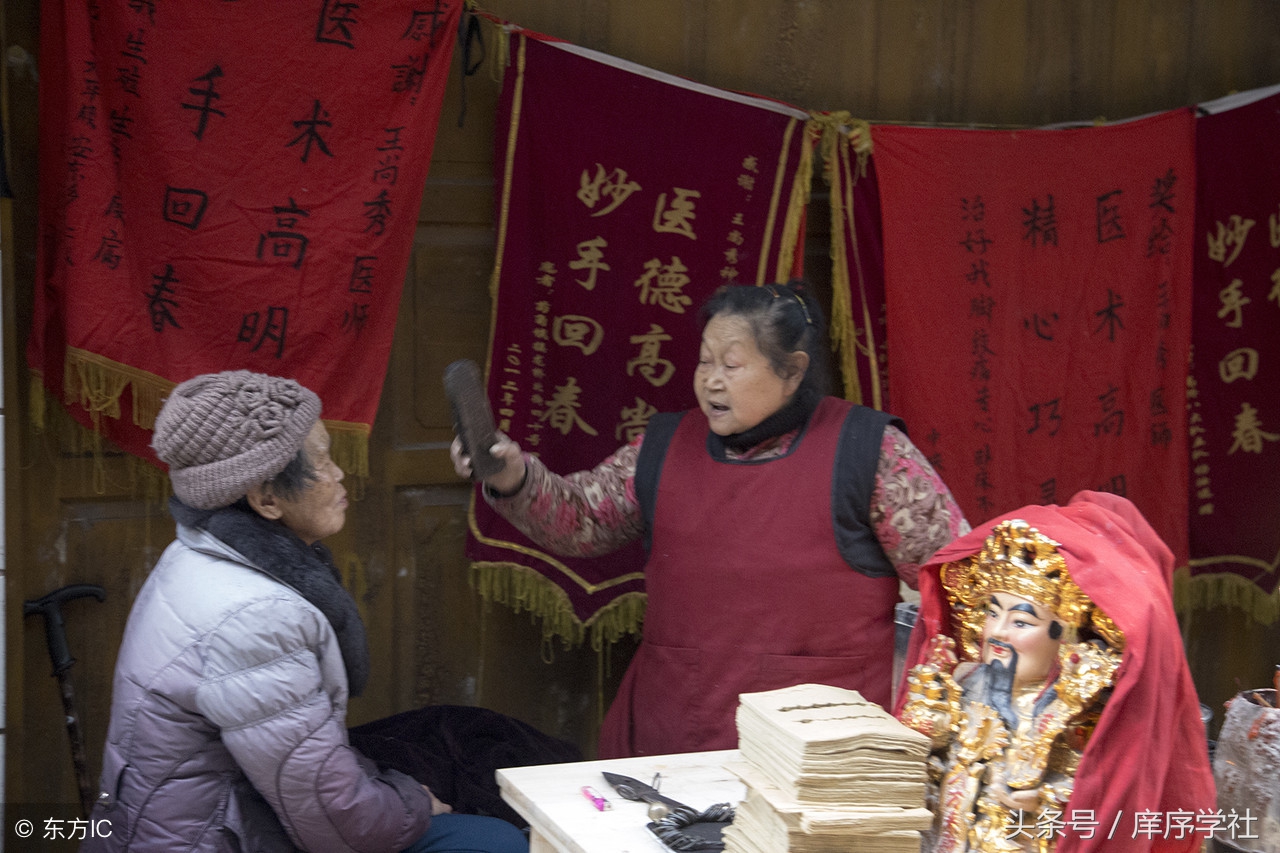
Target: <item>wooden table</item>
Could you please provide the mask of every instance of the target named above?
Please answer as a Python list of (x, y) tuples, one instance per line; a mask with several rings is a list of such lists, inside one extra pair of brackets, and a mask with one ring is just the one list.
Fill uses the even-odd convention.
[[(656, 772), (661, 774), (659, 789), (663, 794), (702, 811), (715, 803), (728, 802), (736, 806), (745, 796), (745, 785), (724, 767), (728, 763), (742, 760), (737, 750), (718, 751), (499, 769), (496, 774), (502, 798), (529, 822), (531, 829), (529, 853), (671, 853), (646, 827), (648, 804), (622, 799), (604, 779), (602, 771), (616, 772), (650, 784)], [(599, 812), (581, 791), (582, 786), (592, 786), (612, 804), (610, 808)]]

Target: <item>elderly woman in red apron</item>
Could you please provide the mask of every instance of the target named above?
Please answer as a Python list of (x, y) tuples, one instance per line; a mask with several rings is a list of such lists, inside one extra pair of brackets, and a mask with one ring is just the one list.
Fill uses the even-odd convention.
[[(525, 534), (547, 550), (568, 556), (601, 556), (639, 538), (648, 546), (645, 580), (648, 601), (641, 645), (604, 720), (599, 747), (601, 757), (711, 750), (735, 747), (737, 695), (816, 681), (852, 689), (885, 706), (890, 702), (895, 608), (902, 580), (914, 588), (917, 569), (936, 549), (970, 529), (946, 486), (908, 437), (900, 419), (826, 394), (825, 345), (820, 308), (801, 283), (787, 285), (726, 286), (703, 306), (704, 327), (694, 385), (698, 408), (653, 416), (643, 434), (590, 470), (560, 477), (501, 434), (491, 450), (504, 467), (485, 480), (484, 499)], [(471, 476), (470, 459), (455, 440), (452, 455), (459, 475)]]

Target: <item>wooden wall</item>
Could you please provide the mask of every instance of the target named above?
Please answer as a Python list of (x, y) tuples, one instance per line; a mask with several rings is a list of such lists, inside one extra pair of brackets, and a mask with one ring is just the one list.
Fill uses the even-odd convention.
[[(491, 0), (481, 8), (513, 23), (706, 84), (775, 97), (802, 108), (848, 111), (867, 120), (987, 126), (1021, 126), (1130, 117), (1280, 82), (1280, 4), (1268, 0), (762, 0)], [(456, 56), (401, 304), (398, 331), (371, 450), (372, 475), (333, 546), (370, 629), (375, 671), (369, 691), (351, 707), (355, 724), (424, 703), (479, 704), (513, 715), (593, 752), (598, 718), (634, 646), (625, 641), (604, 653), (547, 642), (528, 615), (481, 603), (469, 587), (463, 548), (468, 488), (454, 477), (446, 453), (451, 434), (439, 376), (456, 357), (484, 358), (490, 307), (487, 285), (493, 253), (492, 136), (499, 78), (488, 63), (463, 84)], [(31, 433), (22, 350), (34, 290), (36, 82), (17, 49), (38, 55), (38, 0), (3, 0), (3, 45), (11, 62), (0, 68), (0, 92), (14, 200), (5, 209), (4, 280), (6, 453), (6, 801), (34, 803), (75, 802), (75, 787), (58, 698), (38, 620), (23, 620), (20, 603), (68, 583), (98, 583), (108, 590), (107, 602), (81, 601), (67, 607), (66, 620), (91, 766), (96, 777), (109, 702), (111, 668), (130, 600), (173, 531), (159, 500), (126, 457), (88, 453), (57, 429)], [(1202, 697), (1215, 703), (1258, 681), (1280, 644), (1278, 629), (1250, 625), (1239, 613), (1198, 614), (1188, 625), (1188, 640)], [(815, 271), (826, 254), (820, 225), (808, 236)], [(94, 464), (105, 465), (106, 489), (95, 488)]]

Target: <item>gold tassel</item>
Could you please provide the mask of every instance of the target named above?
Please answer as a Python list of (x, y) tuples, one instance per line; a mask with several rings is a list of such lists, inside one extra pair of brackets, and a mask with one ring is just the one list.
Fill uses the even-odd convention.
[(578, 619), (566, 593), (555, 583), (529, 567), (507, 562), (476, 562), (471, 564), (469, 573), (470, 585), (483, 600), (507, 606), (515, 613), (529, 612), (540, 624), (544, 648), (557, 638), (566, 649), (582, 645), (590, 629), (591, 649), (600, 651), (626, 634), (638, 635), (642, 626), (646, 597), (643, 593), (628, 593), (618, 597), (593, 615), (587, 624)]
[(131, 386), (133, 410), (133, 424), (147, 430), (154, 430), (155, 421), (164, 400), (176, 385), (159, 377), (148, 376), (133, 377)]
[(771, 282), (756, 282), (762, 284), (789, 281), (794, 264), (794, 259), (804, 215), (810, 200), (813, 162), (814, 121), (805, 122), (800, 157), (792, 183), (791, 191), (784, 216), (783, 228), (779, 244), (775, 274)]
[(89, 413), (96, 432), (103, 414), (117, 420), (120, 415), (119, 399), (130, 378), (122, 372), (114, 369), (104, 359), (86, 358), (76, 351), (68, 349), (64, 377), (64, 398), (69, 405), (78, 404)]
[(844, 382), (845, 398), (857, 404), (865, 404), (857, 360), (857, 326), (853, 312), (853, 296), (849, 268), (848, 246), (855, 238), (852, 211), (846, 209), (846, 186), (845, 165), (847, 157), (843, 146), (837, 146), (832, 165), (833, 178), (831, 190), (832, 243), (831, 254), (833, 263), (832, 280), (832, 346), (838, 358)]
[(872, 154), (873, 147), (870, 122), (865, 120), (849, 118), (848, 122), (849, 130), (849, 146), (856, 152), (858, 168), (854, 176), (854, 182), (858, 178), (866, 176), (866, 166)]
[[(859, 178), (864, 177), (872, 148), (871, 126), (868, 121), (850, 118), (847, 144), (840, 148), (840, 161), (843, 177), (843, 208), (848, 227), (848, 242), (845, 250), (854, 254), (846, 269), (846, 276), (850, 265), (857, 274), (859, 283), (858, 291), (862, 318), (861, 341), (855, 323), (853, 329), (853, 347), (844, 353), (851, 370), (857, 371), (857, 361), (859, 353), (866, 360), (871, 387), (869, 400), (861, 401), (878, 410), (883, 410), (884, 403), (881, 383), (882, 371), (870, 307), (867, 302), (867, 291), (858, 249), (853, 191)], [(856, 169), (849, 169), (849, 150), (856, 154)], [(849, 281), (850, 301), (853, 301), (852, 280)]]
[(1280, 590), (1267, 595), (1256, 583), (1235, 573), (1225, 572), (1194, 576), (1186, 566), (1175, 571), (1173, 595), (1175, 610), (1180, 613), (1219, 607), (1231, 607), (1244, 612), (1261, 625), (1273, 625), (1280, 617)]
[[(844, 383), (844, 398), (859, 405), (865, 403), (857, 362), (857, 325), (854, 319), (852, 294), (847, 247), (855, 239), (850, 197), (846, 198), (854, 177), (847, 175), (848, 149), (856, 146), (853, 136), (865, 122), (858, 123), (846, 112), (815, 114), (816, 123), (821, 129), (821, 149), (824, 178), (830, 188), (832, 283), (832, 303), (830, 328), (832, 348), (837, 357)], [(859, 168), (865, 171), (865, 163), (859, 154)]]
[[(105, 469), (103, 465), (100, 420), (103, 415), (118, 419), (120, 415), (120, 399), (126, 387), (130, 390), (132, 402), (132, 423), (141, 428), (151, 431), (164, 400), (177, 384), (164, 378), (84, 350), (68, 347), (64, 364), (64, 400), (67, 406), (78, 405), (91, 415), (92, 429), (85, 444), (94, 457), (94, 484), (101, 494), (105, 489)], [(352, 479), (348, 484), (348, 490), (354, 500), (364, 497), (369, 474), (369, 425), (326, 419), (325, 424), (332, 438), (331, 453), (333, 459)], [(46, 396), (40, 372), (33, 371), (31, 378), (31, 421), (37, 430), (44, 430), (47, 421)]]
[(496, 324), (496, 314), (499, 302), (499, 290), (507, 233), (514, 170), (515, 144), (522, 115), (526, 49), (526, 37), (520, 35), (516, 60), (517, 71), (511, 103), (511, 112), (502, 181), (499, 193), (499, 209), (497, 217), (495, 261), (491, 272), (489, 291), (491, 302), (489, 327), (491, 336)]
[(624, 636), (639, 636), (642, 627), (647, 604), (647, 594), (638, 592), (624, 593), (593, 615), (588, 622), (591, 648), (598, 652), (613, 645)]
[(127, 468), (130, 494), (140, 496), (148, 509), (163, 507), (171, 493), (171, 484), (167, 473), (149, 462), (134, 456), (127, 456)]
[(510, 47), (510, 30), (506, 24), (484, 17), (480, 18), (482, 26), (486, 28), (490, 39), (485, 58), (490, 79), (494, 82), (501, 84), (504, 78), (506, 68), (510, 63), (509, 51)]
[[(163, 544), (155, 541), (153, 519), (163, 517), (163, 508), (166, 504), (171, 493), (171, 483), (166, 473), (152, 464), (137, 457), (129, 456), (127, 460), (130, 494), (141, 495), (145, 511), (143, 517), (144, 523), (143, 540), (149, 550), (162, 548)], [(162, 533), (167, 541), (172, 535), (172, 529), (170, 528)]]
[(29, 418), (30, 423), (37, 433), (42, 432), (46, 429), (47, 419), (47, 399), (44, 385), (43, 372), (38, 370), (30, 370), (29, 375), (29, 388), (28, 392)]
[(528, 612), (541, 623), (542, 637), (545, 644), (557, 636), (567, 648), (581, 645), (585, 635), (584, 627), (574, 614), (566, 594), (553, 583), (530, 568), (509, 563), (481, 562), (472, 564), (470, 574), (471, 585), (482, 599), (507, 606), (515, 613)]
[(51, 395), (42, 387), (32, 389), (34, 395), (37, 391), (45, 398), (42, 404), (45, 414), (37, 428), (57, 450), (75, 455), (82, 455), (92, 450), (92, 432), (74, 419), (66, 407), (51, 401)]
[(91, 436), (92, 484), (96, 494), (106, 494), (106, 473), (102, 455), (101, 428), (100, 424), (102, 415), (118, 419), (120, 414), (119, 399), (129, 379), (97, 360), (78, 357), (77, 352), (69, 348), (64, 365), (64, 399), (67, 405), (79, 405), (89, 413), (92, 424)]
[(330, 453), (332, 459), (350, 478), (346, 484), (348, 492), (353, 500), (361, 500), (365, 496), (369, 477), (369, 454), (368, 443), (370, 428), (364, 424), (350, 422), (325, 420), (324, 424), (330, 435), (331, 440)]
[(350, 593), (360, 611), (363, 618), (368, 618), (365, 605), (369, 596), (369, 579), (363, 562), (359, 555), (352, 551), (344, 551), (340, 554), (334, 554), (334, 564), (338, 567), (342, 586)]
[(132, 400), (131, 422), (142, 428), (152, 430), (163, 399), (177, 384), (159, 376), (81, 349), (69, 347), (66, 354), (64, 376), (64, 398), (68, 405), (77, 403), (91, 413), (96, 430), (101, 414), (118, 419), (120, 415), (120, 398), (125, 388), (129, 388)]

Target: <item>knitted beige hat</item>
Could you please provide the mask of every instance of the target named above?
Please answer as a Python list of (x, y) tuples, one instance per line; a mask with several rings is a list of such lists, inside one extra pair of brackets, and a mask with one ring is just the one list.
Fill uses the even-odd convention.
[(233, 504), (255, 485), (264, 483), (280, 473), (296, 455), (321, 413), (319, 396), (295, 381), (244, 370), (199, 375), (176, 386), (163, 405), (156, 419), (152, 446), (159, 458), (168, 465), (174, 494), (180, 501), (196, 509), (215, 509)]

